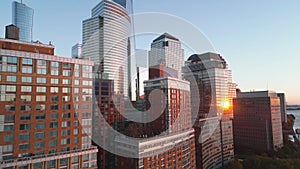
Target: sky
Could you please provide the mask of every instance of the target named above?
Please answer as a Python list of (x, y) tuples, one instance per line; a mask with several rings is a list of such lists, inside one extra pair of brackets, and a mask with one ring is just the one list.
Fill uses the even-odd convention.
[[(286, 93), (287, 100), (288, 104), (300, 104), (300, 13), (300, 1), (296, 0), (282, 1), (277, 0), (249, 1), (227, 0), (212, 0), (208, 1), (200, 0), (134, 0), (134, 13), (157, 12), (169, 14), (179, 17), (191, 23), (199, 29), (210, 41), (213, 45), (216, 51), (224, 57), (233, 73), (233, 80), (242, 91), (257, 90), (272, 90)], [(90, 17), (90, 11), (101, 0), (23, 0), (23, 2), (35, 10), (34, 19), (33, 38), (44, 43), (51, 41), (55, 45), (56, 51), (56, 55), (70, 57), (71, 53), (71, 47), (76, 43), (81, 42), (82, 30), (82, 21)], [(3, 38), (5, 26), (11, 23), (11, 0), (0, 0), (0, 34)], [(148, 36), (147, 41), (137, 45), (138, 48), (148, 49), (152, 40)], [(148, 22), (155, 24), (155, 19)], [(186, 58), (191, 54), (186, 52)]]

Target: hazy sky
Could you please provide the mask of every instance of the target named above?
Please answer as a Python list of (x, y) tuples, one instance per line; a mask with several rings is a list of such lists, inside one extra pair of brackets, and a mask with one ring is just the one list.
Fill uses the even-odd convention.
[[(233, 79), (243, 91), (254, 90), (264, 90), (268, 89), (286, 93), (288, 104), (300, 104), (300, 9), (300, 1), (296, 0), (282, 1), (273, 0), (255, 1), (221, 0), (209, 0), (211, 1), (197, 0), (134, 0), (134, 7), (135, 13), (146, 12), (158, 12), (167, 13), (178, 16), (185, 19), (193, 24), (197, 27), (207, 36), (214, 46), (216, 50), (225, 58), (233, 72)], [(76, 43), (81, 41), (82, 20), (86, 19), (90, 17), (90, 10), (101, 0), (24, 0), (23, 2), (35, 9), (33, 37), (45, 43), (52, 41), (56, 48), (56, 54), (60, 56), (70, 56), (70, 48)], [(4, 26), (11, 23), (11, 0), (0, 0), (0, 31), (1, 37), (4, 37)], [(151, 41), (136, 46), (144, 48), (147, 48)]]

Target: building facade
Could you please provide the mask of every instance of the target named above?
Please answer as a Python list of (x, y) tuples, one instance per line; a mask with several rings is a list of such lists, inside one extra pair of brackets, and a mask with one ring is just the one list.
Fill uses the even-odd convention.
[[(151, 79), (145, 82), (145, 93), (146, 107), (147, 111), (146, 116), (148, 123), (142, 125), (136, 124), (129, 126), (125, 133), (130, 138), (119, 136), (115, 139), (116, 143), (116, 150), (124, 155), (117, 157), (117, 168), (122, 169), (172, 168), (177, 168), (181, 169), (186, 168), (196, 169), (194, 134), (194, 129), (192, 128), (190, 112), (190, 97), (189, 82), (170, 77), (161, 77), (159, 78)], [(160, 89), (161, 93), (153, 92)]]
[(182, 80), (182, 68), (184, 65), (184, 51), (181, 46), (181, 42), (176, 38), (168, 33), (164, 33), (164, 34), (160, 36), (154, 40), (153, 41), (151, 45), (151, 49), (149, 53), (149, 67), (155, 66), (158, 65), (163, 64), (167, 67), (171, 68), (177, 71), (177, 77)]
[(21, 3), (14, 1), (12, 4), (12, 24), (16, 25), (19, 29), (19, 40), (29, 42), (31, 42), (33, 38), (32, 36), (33, 28), (33, 20), (34, 10), (31, 8), (22, 3)]
[(280, 99), (280, 103), (281, 107), (280, 105), (281, 113), (281, 121), (285, 123), (287, 122), (287, 117), (286, 102), (286, 98), (284, 93), (279, 93), (277, 94)]
[[(97, 168), (96, 161), (98, 149), (91, 145), (92, 129), (92, 70), (93, 62), (55, 56), (53, 55), (54, 47), (51, 45), (45, 45), (5, 39), (0, 39), (1, 46), (0, 53), (0, 84), (1, 89), (0, 108), (2, 110), (0, 114), (0, 151), (0, 168), (75, 168)], [(40, 51), (40, 53), (33, 52)]]
[(183, 77), (190, 82), (191, 90), (191, 102), (192, 121), (194, 125), (195, 133), (196, 154), (197, 162), (197, 168), (203, 168), (207, 169), (214, 168), (218, 168), (233, 160), (234, 156), (232, 121), (233, 114), (232, 109), (232, 100), (235, 96), (235, 85), (232, 81), (231, 73), (225, 60), (221, 55), (213, 53), (206, 53), (200, 55), (196, 54), (189, 57), (183, 70)]
[(234, 116), (233, 125), (235, 148), (236, 152), (242, 152), (246, 150), (251, 150), (259, 152), (268, 152), (273, 151), (283, 146), (282, 125), (281, 120), (280, 103), (280, 99), (275, 92), (269, 91), (260, 91), (256, 92), (237, 92), (237, 98), (233, 101), (234, 111)]

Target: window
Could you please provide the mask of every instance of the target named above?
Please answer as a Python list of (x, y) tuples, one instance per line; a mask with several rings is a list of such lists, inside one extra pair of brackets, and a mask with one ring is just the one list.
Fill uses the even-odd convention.
[(80, 81), (79, 80), (75, 80), (74, 83), (74, 85), (80, 85)]
[(58, 114), (56, 113), (52, 113), (54, 114), (50, 114), (50, 119), (58, 119)]
[(48, 143), (49, 148), (50, 147), (57, 146), (57, 140), (50, 140)]
[(38, 95), (40, 96), (36, 96), (36, 101), (38, 102), (42, 102), (46, 101), (46, 96), (42, 96)]
[(69, 63), (63, 63), (63, 68), (67, 68), (67, 69), (71, 68), (71, 64)]
[(75, 64), (74, 67), (75, 70), (80, 70), (80, 65), (79, 64)]
[(7, 58), (7, 63), (11, 63), (16, 64), (17, 62), (17, 57), (9, 56)]
[(23, 144), (19, 144), (19, 150), (29, 150), (29, 143), (25, 143)]
[(32, 83), (32, 77), (24, 77), (26, 76), (22, 77), (22, 82), (25, 83)]
[(4, 141), (5, 142), (10, 142), (14, 141), (14, 135), (12, 134), (8, 135), (4, 135), (4, 139), (3, 137)]
[(74, 93), (77, 93), (75, 94), (79, 93), (79, 88), (74, 88)]
[(79, 77), (80, 76), (80, 72), (75, 71), (74, 74), (75, 77)]
[(12, 85), (1, 85), (0, 88), (2, 92), (16, 92), (16, 86)]
[(39, 104), (37, 105), (36, 106), (36, 110), (39, 111), (45, 110), (45, 105), (43, 104)]
[(17, 81), (16, 76), (6, 76), (6, 81), (9, 82), (16, 82)]
[(69, 102), (70, 100), (70, 96), (62, 96), (62, 101), (65, 102)]
[(92, 81), (87, 81), (83, 80), (82, 83), (82, 85), (88, 86), (92, 86)]
[(38, 60), (37, 63), (38, 66), (46, 66), (47, 61), (43, 60)]
[(27, 58), (23, 58), (22, 60), (22, 64), (31, 65), (32, 65), (32, 59)]
[(21, 105), (20, 108), (21, 111), (31, 111), (32, 110), (31, 105)]
[(51, 70), (51, 75), (58, 76), (59, 75), (59, 71), (57, 70)]
[(71, 93), (71, 88), (63, 88), (62, 91), (64, 93)]
[(62, 116), (62, 118), (71, 118), (71, 113), (63, 113)]
[(46, 78), (37, 78), (37, 83), (47, 84), (46, 83)]
[[(47, 168), (54, 168), (56, 166), (56, 160), (47, 161)], [(49, 152), (49, 154), (52, 154)], [(49, 143), (50, 144), (50, 143)], [(50, 145), (49, 146), (50, 146)]]
[(0, 97), (1, 95), (0, 100), (3, 101), (8, 101), (9, 102), (16, 101), (16, 94), (1, 94)]
[(21, 92), (32, 92), (32, 86), (21, 86)]
[(36, 131), (37, 130), (44, 129), (45, 127), (45, 123), (36, 123), (35, 126)]
[(51, 96), (51, 102), (58, 102), (59, 100), (59, 96)]
[(32, 72), (32, 67), (24, 66), (22, 68), (22, 73), (31, 74)]
[(59, 88), (57, 87), (51, 87), (50, 90), (51, 93), (58, 93), (59, 92)]
[(59, 63), (57, 62), (51, 62), (51, 67), (59, 67)]
[(78, 126), (79, 122), (78, 121), (74, 121), (74, 125), (75, 127)]
[(51, 137), (57, 137), (57, 131), (53, 131), (49, 132), (49, 137), (53, 138)]
[(92, 66), (83, 66), (83, 71), (86, 72), (92, 72)]
[(43, 93), (47, 92), (46, 91), (46, 87), (36, 87), (36, 92)]
[(73, 132), (74, 135), (78, 135), (78, 129), (74, 129)]
[(30, 136), (30, 134), (28, 133), (24, 133), (19, 135), (19, 140), (25, 141), (23, 140), (29, 140)]
[(22, 101), (26, 102), (31, 101), (31, 95), (21, 95), (21, 101)]
[(73, 141), (75, 144), (78, 143), (78, 138), (76, 137), (77, 138), (73, 138)]
[(50, 109), (53, 110), (58, 110), (59, 108), (59, 106), (57, 105), (50, 105)]
[(61, 136), (69, 136), (70, 134), (70, 130), (62, 130), (61, 132)]
[(71, 71), (69, 70), (63, 70), (63, 76), (71, 76)]
[(70, 122), (68, 121), (64, 121), (61, 123), (61, 127), (70, 127)]
[(46, 68), (38, 68), (37, 70), (37, 74), (45, 74), (43, 75), (47, 74)]
[(8, 112), (15, 111), (16, 110), (16, 106), (14, 105), (5, 105), (5, 110)]
[(44, 142), (35, 142), (34, 144), (34, 148), (43, 148), (44, 146)]
[(30, 124), (20, 124), (20, 126), (19, 130), (30, 130)]
[(0, 132), (4, 131), (5, 132), (14, 131), (14, 125), (12, 124), (8, 124), (10, 125), (3, 125), (5, 126), (1, 125), (0, 126)]
[(43, 132), (36, 132), (35, 135), (35, 139), (41, 139), (45, 138), (45, 133)]
[(58, 126), (58, 122), (50, 122), (50, 128), (57, 128)]
[(83, 94), (92, 94), (92, 89), (84, 88), (82, 90)]
[(59, 79), (53, 78), (51, 78), (51, 84), (59, 84)]
[(31, 115), (29, 114), (21, 114), (20, 116), (20, 120), (30, 120), (31, 119)]
[(7, 65), (6, 73), (7, 72), (17, 72), (17, 67), (14, 65)]
[(37, 114), (35, 118), (37, 120), (42, 120), (46, 119), (46, 115), (44, 114)]
[(71, 84), (71, 80), (67, 79), (63, 79), (63, 84)]
[(70, 143), (70, 139), (69, 138), (67, 139), (61, 139), (61, 145), (71, 144)]
[(65, 105), (63, 105), (62, 109), (65, 110), (70, 110), (71, 109), (71, 105), (69, 104)]

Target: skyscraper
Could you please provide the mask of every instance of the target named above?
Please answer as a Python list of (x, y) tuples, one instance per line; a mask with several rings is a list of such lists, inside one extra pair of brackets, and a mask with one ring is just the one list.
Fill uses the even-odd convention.
[(82, 44), (78, 43), (76, 44), (72, 47), (72, 51), (71, 52), (72, 58), (80, 58), (81, 60), (82, 56)]
[(151, 49), (149, 53), (149, 67), (156, 66), (162, 64), (163, 64), (167, 67), (171, 68), (177, 71), (178, 75), (179, 76), (177, 76), (180, 80), (182, 76), (182, 66), (184, 66), (184, 51), (181, 46), (181, 42), (176, 38), (168, 33), (164, 33), (164, 34), (160, 36), (154, 40), (153, 41), (151, 45)]
[(237, 98), (233, 101), (234, 111), (234, 117), (233, 122), (235, 149), (238, 152), (243, 152), (249, 150), (253, 150), (259, 152), (271, 152), (283, 146), (282, 125), (281, 121), (280, 98), (275, 92), (269, 91), (259, 91), (255, 92), (237, 92)]
[(196, 147), (197, 168), (212, 168), (219, 167), (233, 160), (234, 155), (233, 148), (232, 117), (232, 100), (235, 96), (235, 84), (232, 82), (231, 73), (225, 60), (221, 55), (213, 53), (207, 53), (203, 54), (195, 54), (189, 57), (183, 70), (184, 79), (190, 81), (191, 85), (191, 97), (192, 120), (194, 123)]
[(114, 92), (118, 94), (122, 94), (126, 97), (129, 96), (128, 92), (129, 66), (128, 62), (129, 62), (128, 56), (130, 55), (130, 45), (129, 39), (131, 28), (131, 20), (128, 14), (127, 9), (120, 5), (112, 1), (104, 0), (97, 5), (92, 9), (92, 17), (89, 19), (83, 21), (83, 44), (82, 55), (84, 59), (88, 59), (95, 62), (95, 65), (98, 67), (97, 70), (100, 74), (100, 78), (112, 80), (114, 81)]
[(21, 3), (14, 1), (12, 4), (12, 23), (18, 27), (19, 29), (19, 39), (22, 41), (31, 42), (33, 38), (32, 36), (33, 28), (33, 20), (34, 10), (31, 8), (22, 3)]

